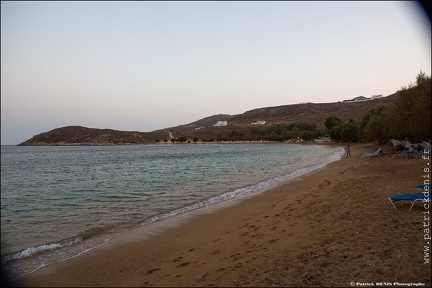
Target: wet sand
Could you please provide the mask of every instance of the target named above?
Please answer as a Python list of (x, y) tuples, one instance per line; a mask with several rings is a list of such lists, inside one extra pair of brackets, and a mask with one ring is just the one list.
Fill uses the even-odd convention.
[(431, 234), (424, 229), (430, 228), (430, 215), (425, 203), (417, 202), (409, 212), (410, 203), (396, 203), (397, 209), (391, 207), (386, 197), (396, 194), (407, 193), (420, 193), (413, 187), (424, 182), (427, 173), (423, 170), (430, 167), (430, 160), (382, 157), (369, 159), (360, 157), (362, 153), (375, 151), (378, 147), (371, 144), (358, 144), (353, 146), (351, 158), (343, 158), (318, 171), (269, 190), (261, 194), (221, 207), (208, 208), (203, 215), (192, 214), (159, 223), (117, 239), (103, 248), (94, 250), (69, 261), (46, 267), (16, 281), (15, 285), (47, 287), (61, 287), (122, 286), (132, 287), (161, 286), (165, 287), (218, 286), (285, 286), (300, 287), (359, 286), (363, 283), (387, 282), (392, 284), (403, 283), (420, 283), (431, 286), (431, 264), (425, 264), (425, 246), (430, 247), (430, 240), (423, 239)]

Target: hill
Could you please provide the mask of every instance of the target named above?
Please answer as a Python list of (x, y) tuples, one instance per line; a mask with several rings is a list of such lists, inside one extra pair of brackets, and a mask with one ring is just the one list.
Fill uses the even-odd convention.
[(55, 129), (48, 132), (41, 133), (18, 145), (19, 146), (32, 146), (55, 145), (115, 145), (138, 144), (142, 144), (149, 143), (149, 138), (147, 134), (148, 133), (138, 132), (121, 131), (109, 129), (104, 129), (88, 128), (80, 126), (69, 126)]
[[(324, 123), (326, 118), (333, 115), (338, 117), (345, 121), (352, 119), (356, 121), (360, 120), (370, 110), (381, 105), (395, 105), (397, 98), (397, 93), (388, 96), (366, 101), (357, 101), (324, 103), (307, 103), (287, 105), (254, 109), (238, 115), (221, 115), (209, 117), (213, 122), (209, 121), (204, 126), (201, 120), (189, 124), (153, 131), (162, 139), (167, 136), (169, 130), (173, 131), (172, 136), (177, 137), (184, 136), (190, 139), (194, 137), (203, 138), (215, 138), (221, 134), (229, 134), (232, 130), (241, 131), (249, 130), (261, 126), (270, 126), (274, 124), (287, 124), (300, 122), (314, 124), (319, 128), (324, 128)], [(227, 121), (227, 126), (213, 126), (218, 121), (223, 121)], [(265, 121), (265, 125), (254, 125), (258, 121)]]
[[(36, 135), (20, 144), (18, 146), (64, 145), (112, 145), (145, 144), (154, 143), (156, 138), (160, 140), (183, 136), (191, 139), (195, 137), (202, 139), (215, 138), (219, 135), (226, 135), (233, 131), (246, 131), (257, 127), (256, 121), (265, 121), (265, 124), (258, 126), (270, 126), (274, 124), (307, 123), (314, 124), (319, 128), (324, 128), (324, 120), (331, 115), (339, 117), (344, 121), (351, 119), (358, 121), (372, 108), (382, 105), (394, 105), (397, 99), (397, 93), (391, 95), (367, 101), (357, 101), (326, 103), (306, 103), (254, 109), (238, 115), (230, 115), (222, 114), (210, 116), (188, 124), (148, 132), (128, 131), (122, 131), (107, 129), (88, 128), (79, 126), (70, 126), (56, 129)], [(214, 126), (218, 121), (222, 121), (222, 126)]]

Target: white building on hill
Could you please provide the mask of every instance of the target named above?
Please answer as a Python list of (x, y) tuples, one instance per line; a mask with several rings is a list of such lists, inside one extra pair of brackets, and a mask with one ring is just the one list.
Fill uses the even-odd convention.
[(215, 126), (226, 126), (227, 125), (227, 121), (219, 121), (215, 124), (213, 125)]
[(371, 99), (378, 99), (383, 97), (383, 95), (381, 94), (377, 95), (375, 95), (371, 96)]

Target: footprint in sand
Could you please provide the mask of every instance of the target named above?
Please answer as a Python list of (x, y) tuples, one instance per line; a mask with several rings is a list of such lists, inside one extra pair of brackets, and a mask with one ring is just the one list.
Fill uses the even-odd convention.
[(181, 267), (185, 267), (195, 262), (184, 262), (179, 265)]
[(161, 270), (161, 268), (153, 268), (155, 269), (151, 269), (147, 271), (147, 274), (151, 274), (157, 271)]
[(239, 253), (232, 255), (229, 257), (231, 258), (235, 261), (239, 259), (243, 258), (241, 254)]
[(173, 260), (173, 262), (177, 262), (181, 260), (182, 259), (184, 258), (181, 256), (179, 256), (179, 257)]

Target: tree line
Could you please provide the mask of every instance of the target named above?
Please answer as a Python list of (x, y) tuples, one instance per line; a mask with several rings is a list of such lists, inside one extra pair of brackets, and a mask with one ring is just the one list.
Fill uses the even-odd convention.
[(268, 127), (256, 128), (251, 129), (246, 131), (232, 131), (227, 135), (218, 135), (217, 141), (272, 141), (282, 142), (291, 139), (301, 138), (305, 141), (309, 141), (313, 139), (323, 135), (324, 132), (318, 129), (315, 124), (304, 123), (300, 123), (282, 124), (274, 124)]

